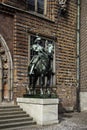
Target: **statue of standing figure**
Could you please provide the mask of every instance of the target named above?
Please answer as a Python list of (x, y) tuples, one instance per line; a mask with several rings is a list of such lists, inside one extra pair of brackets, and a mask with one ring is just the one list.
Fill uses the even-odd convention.
[(50, 92), (48, 88), (50, 87), (51, 78), (53, 73), (53, 58), (54, 48), (52, 43), (47, 43), (47, 48), (45, 49), (42, 45), (41, 47), (41, 42), (42, 42), (40, 37), (37, 37), (35, 40), (33, 46), (32, 44), (32, 49), (35, 53), (35, 54), (32, 58), (28, 67), (29, 84), (29, 88), (30, 87), (32, 86), (33, 94), (36, 94), (36, 86), (38, 78), (40, 78), (40, 94), (43, 95), (44, 93), (43, 88), (45, 84), (45, 77), (47, 77), (46, 86), (46, 91), (49, 95)]

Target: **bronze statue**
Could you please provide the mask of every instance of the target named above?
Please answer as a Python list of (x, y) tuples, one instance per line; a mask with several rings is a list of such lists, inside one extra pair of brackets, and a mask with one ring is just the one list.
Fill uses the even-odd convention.
[(28, 67), (28, 71), (29, 81), (30, 81), (29, 88), (31, 85), (33, 90), (33, 94), (34, 94), (37, 92), (35, 91), (36, 85), (38, 78), (40, 78), (40, 87), (41, 87), (40, 92), (41, 94), (45, 93), (43, 91), (43, 87), (45, 84), (45, 77), (47, 77), (46, 89), (47, 93), (49, 93), (48, 88), (49, 86), (50, 88), (50, 82), (53, 72), (52, 68), (53, 56), (53, 52), (54, 54), (53, 49), (53, 44), (47, 43), (47, 47), (45, 51), (45, 49), (42, 45), (41, 47), (41, 38), (39, 37), (38, 36), (35, 40), (34, 44), (32, 46), (32, 50), (35, 51), (36, 54), (34, 55), (30, 62), (30, 65)]

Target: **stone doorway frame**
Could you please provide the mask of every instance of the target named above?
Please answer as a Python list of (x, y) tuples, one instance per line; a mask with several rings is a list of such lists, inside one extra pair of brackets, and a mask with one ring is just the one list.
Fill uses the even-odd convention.
[[(13, 68), (12, 57), (9, 49), (6, 43), (6, 42), (1, 34), (0, 35), (0, 41), (1, 45), (3, 48), (7, 57), (8, 61), (8, 67), (9, 65), (8, 70), (8, 82), (7, 80), (8, 84), (8, 90), (9, 96), (8, 94), (9, 98), (8, 96), (8, 101), (12, 101), (13, 99)], [(1, 55), (0, 58), (0, 102), (2, 102), (2, 95), (3, 91), (2, 93), (3, 88), (2, 77), (3, 70), (1, 69), (3, 69), (2, 66)]]

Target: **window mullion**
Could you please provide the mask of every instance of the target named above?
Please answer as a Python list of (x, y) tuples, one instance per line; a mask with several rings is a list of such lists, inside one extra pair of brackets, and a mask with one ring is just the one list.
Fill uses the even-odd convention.
[(44, 15), (48, 14), (47, 13), (47, 0), (44, 0)]
[(38, 0), (35, 0), (35, 12), (37, 12), (37, 4)]

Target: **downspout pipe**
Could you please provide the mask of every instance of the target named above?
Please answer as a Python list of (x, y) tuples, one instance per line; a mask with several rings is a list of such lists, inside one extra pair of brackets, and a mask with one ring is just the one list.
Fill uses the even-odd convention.
[(80, 10), (81, 0), (78, 0), (77, 5), (77, 111), (80, 111)]

